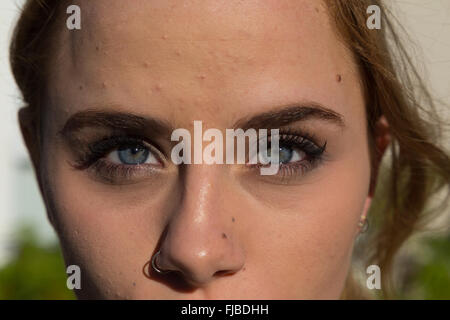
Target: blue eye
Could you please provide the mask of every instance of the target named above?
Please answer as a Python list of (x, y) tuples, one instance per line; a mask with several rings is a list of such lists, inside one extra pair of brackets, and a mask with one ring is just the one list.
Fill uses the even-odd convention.
[(155, 156), (151, 153), (149, 149), (141, 145), (135, 145), (133, 146), (128, 146), (119, 148), (109, 153), (107, 157), (108, 160), (116, 164), (130, 165), (151, 164), (157, 164), (159, 163)]
[(123, 164), (134, 165), (145, 163), (145, 162), (148, 158), (149, 154), (149, 150), (144, 148), (140, 146), (135, 146), (133, 147), (129, 147), (117, 150), (119, 159)]
[[(306, 156), (304, 152), (295, 147), (281, 145), (279, 148), (279, 162), (280, 164), (284, 164), (292, 162), (295, 162), (303, 160)], [(267, 157), (270, 162), (271, 151), (271, 148), (267, 148)]]
[(290, 162), (293, 157), (294, 153), (294, 150), (291, 148), (282, 146), (282, 147), (279, 148), (279, 163), (286, 163)]

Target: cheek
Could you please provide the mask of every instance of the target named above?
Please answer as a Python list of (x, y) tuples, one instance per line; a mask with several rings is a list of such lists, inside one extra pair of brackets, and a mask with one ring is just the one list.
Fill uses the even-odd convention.
[[(117, 187), (103, 185), (91, 179), (83, 172), (75, 170), (64, 161), (54, 161), (48, 160), (45, 172), (46, 179), (45, 190), (47, 206), (55, 220), (55, 228), (60, 239), (66, 263), (79, 265), (83, 273), (83, 278), (89, 280), (83, 290), (95, 296), (122, 297), (127, 295), (127, 290), (134, 291), (133, 284), (143, 279), (142, 267), (150, 258), (163, 228), (162, 213), (168, 210), (164, 207), (169, 201), (161, 200), (170, 195), (170, 186), (156, 188), (154, 185)], [(98, 286), (92, 289), (89, 285)]]
[(257, 189), (253, 195), (260, 205), (258, 209), (263, 219), (257, 220), (255, 228), (260, 229), (259, 234), (266, 235), (254, 240), (254, 251), (260, 253), (258, 264), (267, 265), (267, 256), (271, 259), (269, 263), (272, 275), (282, 275), (282, 279), (278, 276), (277, 279), (284, 282), (286, 289), (291, 291), (293, 296), (308, 296), (312, 298), (338, 298), (342, 290), (349, 267), (358, 222), (363, 210), (368, 191), (370, 176), (369, 160), (365, 152), (358, 155), (352, 154), (331, 162), (309, 177), (305, 176), (305, 180), (301, 185), (289, 187), (283, 186), (273, 186)]

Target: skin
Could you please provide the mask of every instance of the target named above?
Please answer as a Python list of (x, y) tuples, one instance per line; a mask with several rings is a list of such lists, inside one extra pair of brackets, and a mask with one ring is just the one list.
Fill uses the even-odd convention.
[[(79, 1), (82, 14), (82, 30), (70, 31), (63, 26), (58, 36), (55, 63), (49, 81), (40, 155), (33, 157), (50, 219), (59, 236), (67, 265), (78, 264), (82, 271), (82, 289), (75, 291), (79, 298), (189, 299), (339, 299), (350, 266), (353, 244), (358, 233), (358, 223), (370, 205), (370, 167), (363, 94), (357, 69), (348, 51), (339, 40), (325, 8), (320, 1), (279, 0), (275, 1), (136, 1), (128, 6), (117, 0)], [(321, 142), (327, 142), (324, 160), (312, 170), (289, 177), (261, 177), (257, 172), (240, 165), (187, 165), (181, 168), (167, 160), (163, 169), (127, 183), (113, 184), (96, 178), (92, 171), (73, 169), (77, 149), (58, 134), (68, 119), (78, 112), (89, 110), (118, 111), (160, 119), (175, 128), (193, 129), (193, 120), (202, 120), (204, 129), (217, 128), (224, 131), (243, 119), (289, 104), (306, 101), (318, 102), (342, 116), (344, 127), (317, 118), (298, 121), (290, 126), (311, 132)], [(157, 261), (160, 268), (176, 271), (169, 274), (144, 276), (142, 268), (159, 248), (162, 252)], [(34, 140), (27, 132), (26, 124), (22, 123), (24, 134), (31, 151)], [(157, 140), (170, 153), (170, 135)]]

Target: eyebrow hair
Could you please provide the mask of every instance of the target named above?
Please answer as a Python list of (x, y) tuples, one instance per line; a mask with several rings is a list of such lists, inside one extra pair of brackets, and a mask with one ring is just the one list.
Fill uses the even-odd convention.
[(308, 103), (292, 104), (282, 107), (278, 107), (273, 110), (237, 121), (234, 127), (237, 128), (247, 129), (252, 128), (265, 128), (267, 129), (285, 126), (294, 122), (303, 121), (310, 119), (317, 119), (326, 121), (334, 124), (342, 128), (345, 127), (344, 117), (338, 113), (315, 102), (306, 102)]
[[(69, 135), (86, 127), (102, 127), (114, 130), (122, 130), (136, 132), (142, 132), (150, 128), (154, 134), (170, 134), (173, 130), (172, 126), (165, 121), (156, 118), (140, 116), (135, 114), (120, 111), (98, 110), (87, 110), (76, 113), (68, 119), (60, 133), (64, 136), (68, 137)], [(345, 127), (345, 123), (342, 115), (315, 102), (310, 102), (306, 103), (289, 105), (266, 112), (238, 120), (235, 124), (233, 128), (241, 128), (245, 130), (251, 128), (268, 128), (266, 129), (281, 127), (297, 121), (304, 121), (311, 118), (324, 120), (335, 124), (340, 127)]]
[(103, 127), (115, 130), (124, 130), (142, 132), (142, 131), (151, 129), (153, 133), (158, 134), (170, 132), (170, 125), (164, 121), (159, 119), (149, 117), (145, 117), (125, 112), (117, 111), (87, 110), (76, 113), (67, 120), (63, 128), (60, 132), (64, 137), (83, 128), (88, 127)]

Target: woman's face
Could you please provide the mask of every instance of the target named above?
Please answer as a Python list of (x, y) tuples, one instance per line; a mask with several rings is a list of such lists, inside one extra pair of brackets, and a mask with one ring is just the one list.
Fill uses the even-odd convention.
[[(133, 1), (132, 5), (123, 1), (80, 1), (82, 30), (68, 30), (64, 22), (60, 27), (43, 126), (44, 138), (40, 161), (40, 178), (50, 218), (59, 235), (67, 264), (81, 266), (81, 289), (76, 293), (82, 298), (230, 299), (338, 298), (344, 286), (359, 220), (367, 206), (370, 172), (364, 103), (358, 72), (349, 52), (340, 41), (323, 4), (318, 1), (281, 0), (271, 1)], [(174, 143), (170, 138), (174, 129), (185, 128), (193, 133), (194, 120), (202, 121), (203, 129), (214, 128), (221, 130), (237, 128), (280, 128), (280, 144), (285, 161), (276, 175), (263, 176), (249, 165), (192, 164), (175, 165), (170, 157)], [(143, 274), (143, 267), (157, 250), (162, 250), (157, 262), (160, 268), (176, 271), (165, 275)]]

